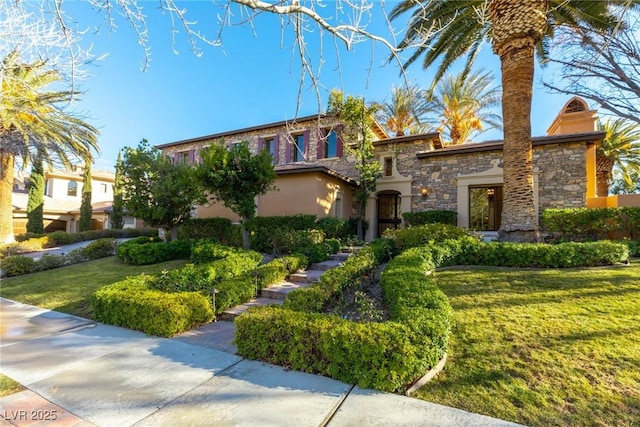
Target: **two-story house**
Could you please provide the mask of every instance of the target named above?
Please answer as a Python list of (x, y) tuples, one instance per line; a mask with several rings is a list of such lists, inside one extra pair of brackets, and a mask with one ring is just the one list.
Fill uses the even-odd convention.
[[(375, 155), (382, 167), (382, 175), (367, 205), (366, 218), (370, 225), (366, 237), (371, 240), (387, 228), (402, 226), (402, 213), (436, 209), (456, 210), (459, 226), (485, 231), (495, 231), (499, 228), (502, 203), (502, 140), (444, 146), (438, 132), (390, 138), (379, 125), (374, 125)], [(302, 213), (347, 218), (354, 215), (353, 193), (357, 178), (353, 157), (349, 156), (341, 136), (342, 125), (335, 116), (315, 115), (159, 145), (160, 149), (178, 161), (191, 163), (199, 161), (199, 150), (215, 141), (224, 140), (227, 145), (247, 140), (252, 151), (266, 149), (272, 154), (277, 177), (275, 184), (278, 189), (257, 198), (257, 215), (268, 216)], [(534, 193), (539, 214), (545, 209), (607, 205), (596, 193), (595, 151), (605, 134), (596, 130), (596, 111), (590, 110), (584, 100), (574, 97), (565, 105), (549, 128), (546, 136), (534, 137), (532, 141), (534, 162)], [(233, 213), (220, 204), (197, 206), (197, 217), (221, 216), (237, 219)]]
[[(83, 170), (80, 166), (68, 171), (53, 170), (45, 171), (45, 184), (43, 210), (43, 223), (46, 233), (60, 230), (72, 233), (78, 231), (78, 222), (80, 218), (80, 208), (82, 199), (83, 179)], [(110, 228), (109, 217), (113, 203), (113, 188), (115, 180), (115, 174), (107, 171), (92, 171), (92, 229), (99, 229)], [(14, 181), (14, 189), (12, 194), (14, 235), (26, 233), (29, 176), (18, 172)], [(131, 217), (125, 217), (125, 227), (136, 227), (136, 220)]]

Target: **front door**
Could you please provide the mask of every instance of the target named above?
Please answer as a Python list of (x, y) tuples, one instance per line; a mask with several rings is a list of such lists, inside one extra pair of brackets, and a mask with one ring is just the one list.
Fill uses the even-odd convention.
[(498, 231), (500, 224), (503, 195), (502, 186), (498, 185), (492, 186), (482, 186), (469, 188), (469, 195), (470, 219), (469, 228), (473, 230), (482, 231)]
[(397, 229), (401, 222), (400, 216), (400, 195), (396, 192), (389, 193), (382, 193), (378, 195), (377, 204), (377, 221), (378, 225), (377, 236), (381, 236), (384, 230), (391, 228), (392, 229)]

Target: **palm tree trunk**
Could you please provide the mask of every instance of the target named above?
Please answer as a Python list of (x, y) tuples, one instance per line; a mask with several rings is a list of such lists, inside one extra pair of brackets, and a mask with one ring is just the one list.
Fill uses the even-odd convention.
[(501, 240), (521, 242), (541, 242), (541, 234), (535, 204), (533, 181), (533, 167), (531, 137), (531, 112), (534, 65), (534, 49), (530, 45), (519, 48), (512, 48), (500, 55), (502, 72), (502, 107), (504, 123), (503, 177), (504, 195), (501, 223), (499, 234)]
[(11, 243), (14, 241), (13, 226), (13, 212), (12, 197), (14, 174), (14, 154), (0, 150), (0, 244)]

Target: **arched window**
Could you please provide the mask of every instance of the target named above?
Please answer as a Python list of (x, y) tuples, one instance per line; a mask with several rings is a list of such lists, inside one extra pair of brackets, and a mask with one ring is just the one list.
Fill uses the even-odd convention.
[(67, 195), (69, 196), (76, 197), (77, 195), (77, 189), (78, 185), (77, 182), (73, 181), (69, 181), (68, 183), (67, 190)]
[(587, 107), (585, 103), (581, 100), (577, 98), (573, 98), (567, 105), (564, 111), (564, 113), (570, 113), (575, 112), (586, 111)]

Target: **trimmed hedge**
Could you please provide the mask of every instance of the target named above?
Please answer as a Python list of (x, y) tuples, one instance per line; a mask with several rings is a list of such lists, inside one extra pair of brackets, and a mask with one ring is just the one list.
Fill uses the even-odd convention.
[(441, 242), (450, 239), (456, 239), (471, 235), (469, 231), (452, 225), (444, 224), (424, 224), (426, 225), (414, 226), (402, 229), (388, 229), (384, 231), (383, 236), (393, 240), (398, 253), (410, 248), (417, 247), (433, 242)]
[(574, 242), (555, 244), (523, 244), (503, 242), (482, 242), (472, 239), (464, 239), (461, 243), (461, 252), (452, 262), (459, 265), (483, 265), (528, 268), (563, 268), (586, 267), (608, 265), (628, 261), (630, 255), (629, 248), (626, 244), (618, 242), (604, 241), (578, 243)]
[(114, 255), (117, 245), (117, 241), (112, 238), (102, 238), (89, 243), (86, 247), (82, 247), (74, 249), (63, 255), (57, 255), (44, 253), (39, 260), (35, 261), (30, 257), (19, 255), (8, 257), (0, 260), (0, 270), (2, 270), (2, 275), (10, 277), (58, 268), (69, 265)]
[(116, 255), (123, 263), (137, 265), (144, 265), (151, 264), (178, 259), (189, 259), (191, 252), (191, 243), (186, 240), (177, 240), (169, 242), (165, 242), (159, 238), (155, 237), (139, 237), (122, 243), (118, 246)]
[(204, 294), (197, 292), (184, 292), (168, 293), (149, 288), (150, 276), (143, 275), (131, 278), (106, 286), (98, 290), (92, 295), (91, 302), (97, 321), (142, 331), (150, 335), (169, 337), (190, 329), (199, 324), (206, 323), (213, 319), (213, 313), (209, 299)]
[[(282, 307), (259, 307), (236, 319), (236, 342), (239, 355), (327, 376), (364, 387), (394, 392), (405, 390), (439, 361), (447, 350), (453, 312), (446, 296), (436, 285), (429, 273), (439, 266), (459, 264), (474, 264), (519, 266), (536, 261), (534, 265), (547, 267), (610, 264), (624, 261), (629, 257), (626, 244), (609, 242), (573, 243), (558, 245), (539, 244), (485, 243), (472, 236), (465, 236), (455, 239), (445, 239), (442, 233), (443, 240), (407, 250), (389, 262), (381, 276), (385, 302), (390, 312), (390, 320), (383, 323), (357, 323), (322, 314), (329, 301), (344, 288), (372, 273), (378, 264), (389, 257), (393, 249), (392, 241), (380, 239), (362, 249), (357, 255), (348, 259), (344, 266), (326, 272), (318, 283), (306, 289), (292, 292)], [(420, 240), (412, 237), (406, 241)]]
[(543, 212), (542, 221), (545, 229), (559, 238), (567, 240), (588, 240), (607, 239), (609, 232), (624, 232), (632, 239), (640, 239), (640, 207), (621, 207), (619, 208), (599, 208), (547, 209)]
[[(400, 256), (390, 262), (387, 268), (390, 272), (383, 278), (384, 286), (400, 289), (396, 295), (406, 292), (414, 293), (388, 302), (394, 309), (391, 313), (397, 317), (383, 323), (357, 323), (319, 313), (334, 294), (354, 280), (360, 280), (377, 268), (378, 263), (388, 259), (392, 249), (390, 240), (380, 239), (362, 249), (358, 254), (348, 259), (342, 267), (331, 270), (323, 275), (320, 282), (306, 290), (292, 292), (283, 307), (265, 307), (257, 308), (236, 319), (236, 341), (239, 355), (282, 365), (298, 370), (320, 374), (364, 387), (388, 391), (404, 390), (438, 361), (446, 350), (452, 312), (447, 299), (425, 275), (425, 268), (433, 265), (425, 262), (424, 256)], [(422, 307), (407, 304), (408, 300), (417, 301)], [(388, 269), (395, 263), (401, 265), (400, 269)], [(409, 277), (413, 286), (403, 287)]]
[(453, 225), (457, 225), (457, 211), (445, 210), (427, 210), (429, 211), (413, 212), (406, 212), (401, 214), (407, 226), (414, 226), (437, 223)]
[(165, 271), (158, 277), (150, 283), (150, 286), (165, 292), (197, 291), (204, 290), (209, 290), (218, 283), (224, 280), (230, 279), (242, 274), (255, 270), (263, 258), (259, 253), (251, 251), (242, 251), (244, 252), (231, 253), (225, 258), (214, 261), (209, 263), (197, 265), (193, 264), (188, 264), (182, 268), (169, 271)]

